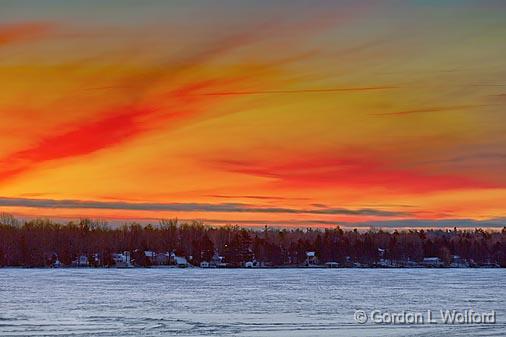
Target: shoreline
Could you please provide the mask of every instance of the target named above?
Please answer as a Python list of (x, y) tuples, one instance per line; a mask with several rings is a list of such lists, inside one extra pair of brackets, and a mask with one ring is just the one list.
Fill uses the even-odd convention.
[(58, 268), (46, 267), (36, 267), (14, 266), (5, 266), (0, 268), (0, 270), (17, 269), (21, 269), (32, 270), (36, 269), (45, 270), (147, 270), (151, 269), (158, 270), (174, 269), (183, 270), (280, 270), (287, 269), (310, 270), (337, 270), (344, 270), (355, 269), (362, 270), (366, 269), (371, 270), (389, 270), (394, 269), (399, 270), (404, 269), (415, 270), (424, 269), (428, 270), (441, 269), (449, 270), (462, 269), (506, 269), (506, 267), (496, 266), (455, 267), (426, 267), (422, 266), (414, 267), (416, 266), (404, 267), (374, 267), (370, 266), (362, 267), (341, 267), (331, 268), (323, 266), (314, 266), (310, 267), (300, 266), (283, 266), (261, 267), (248, 268), (242, 267), (231, 267), (207, 268), (195, 267), (195, 266), (183, 268), (175, 266), (154, 266), (146, 267), (140, 266), (126, 267), (62, 267)]

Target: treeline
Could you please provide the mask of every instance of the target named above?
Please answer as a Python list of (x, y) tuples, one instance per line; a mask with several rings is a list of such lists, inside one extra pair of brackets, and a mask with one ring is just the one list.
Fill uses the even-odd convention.
[(346, 263), (350, 261), (371, 265), (381, 259), (420, 261), (425, 257), (439, 257), (444, 263), (449, 264), (453, 255), (479, 263), (495, 263), (506, 267), (506, 228), (501, 231), (471, 230), (424, 230), (388, 231), (372, 229), (368, 231), (345, 231), (338, 227), (333, 229), (284, 229), (266, 228), (258, 230), (247, 229), (236, 226), (210, 227), (198, 222), (179, 223), (175, 220), (164, 220), (155, 225), (131, 224), (113, 227), (104, 222), (85, 220), (75, 223), (60, 224), (40, 219), (21, 223), (11, 216), (3, 215), (0, 219), (0, 266), (15, 266), (36, 267), (49, 266), (56, 256), (64, 265), (69, 265), (79, 256), (100, 256), (101, 265), (113, 265), (111, 254), (126, 251), (137, 253), (137, 264), (148, 264), (143, 259), (143, 251), (172, 252), (179, 256), (185, 256), (194, 264), (211, 260), (216, 253), (224, 257), (225, 262), (232, 266), (238, 266), (247, 261), (255, 260), (271, 266), (302, 265), (306, 259), (306, 252), (313, 250), (321, 263), (330, 262)]

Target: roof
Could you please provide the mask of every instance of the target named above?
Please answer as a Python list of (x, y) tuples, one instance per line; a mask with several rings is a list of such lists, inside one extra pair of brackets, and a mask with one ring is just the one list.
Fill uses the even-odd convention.
[(176, 264), (187, 264), (187, 261), (185, 257), (181, 257), (177, 256), (175, 258)]

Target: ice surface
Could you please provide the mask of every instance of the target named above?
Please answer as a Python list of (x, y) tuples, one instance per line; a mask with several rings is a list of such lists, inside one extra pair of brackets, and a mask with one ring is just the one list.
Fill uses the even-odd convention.
[[(506, 270), (502, 269), (250, 269), (193, 269), (0, 269), (0, 336), (101, 336), (256, 336), (262, 337), (281, 336), (302, 337), (323, 336), (506, 336)], [(415, 326), (358, 324), (352, 319), (356, 309), (396, 312), (404, 310), (417, 311), (448, 309), (484, 311), (496, 310), (498, 323), (492, 325), (419, 325)]]

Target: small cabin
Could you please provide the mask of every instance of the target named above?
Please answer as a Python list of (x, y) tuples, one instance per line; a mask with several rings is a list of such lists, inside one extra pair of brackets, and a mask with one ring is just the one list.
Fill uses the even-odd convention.
[(200, 268), (210, 268), (210, 266), (209, 262), (205, 261), (202, 261), (200, 264)]

